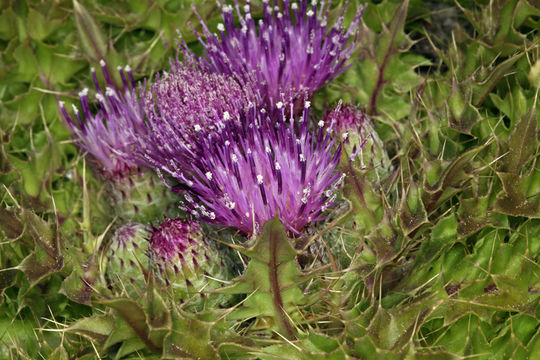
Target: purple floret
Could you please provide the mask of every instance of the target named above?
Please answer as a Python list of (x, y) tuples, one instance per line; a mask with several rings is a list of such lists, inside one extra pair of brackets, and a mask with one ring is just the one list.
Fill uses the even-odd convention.
[(257, 234), (264, 223), (278, 214), (286, 229), (297, 235), (307, 224), (324, 219), (323, 212), (335, 204), (333, 192), (339, 184), (342, 178), (337, 170), (341, 150), (333, 151), (334, 141), (321, 120), (316, 134), (307, 130), (309, 101), (305, 103), (304, 112), (300, 118), (294, 119), (286, 116), (292, 112), (293, 101), (286, 105), (280, 102), (276, 106), (279, 111), (269, 113), (263, 109), (253, 106), (244, 114), (235, 119), (226, 120), (217, 137), (201, 143), (203, 156), (196, 158), (193, 164), (194, 175), (186, 175), (180, 171), (183, 160), (181, 156), (161, 160), (158, 168), (187, 185), (185, 208), (194, 216), (210, 223), (233, 227), (247, 234)]
[(216, 72), (232, 75), (247, 81), (255, 80), (254, 87), (258, 89), (264, 102), (271, 108), (282, 99), (303, 99), (324, 86), (351, 66), (346, 62), (355, 48), (357, 29), (364, 8), (360, 6), (348, 28), (344, 28), (344, 15), (348, 5), (345, 5), (336, 23), (328, 30), (327, 23), (331, 2), (322, 1), (319, 7), (316, 1), (301, 0), (297, 3), (283, 0), (283, 11), (275, 2), (273, 7), (268, 0), (263, 0), (264, 7), (262, 19), (258, 20), (258, 26), (253, 18), (252, 7), (249, 1), (243, 8), (243, 13), (235, 0), (235, 6), (238, 20), (234, 21), (233, 6), (223, 4), (221, 13), (224, 23), (217, 26), (218, 35), (209, 29), (200, 16), (205, 40), (197, 34), (204, 48), (205, 63)]
[(112, 179), (126, 176), (136, 170), (139, 165), (128, 155), (132, 152), (137, 132), (144, 130), (144, 110), (142, 104), (133, 88), (134, 82), (131, 70), (128, 65), (124, 69), (118, 68), (123, 84), (122, 90), (115, 87), (107, 70), (105, 62), (101, 60), (100, 64), (107, 84), (104, 90), (98, 82), (95, 70), (91, 68), (96, 88), (96, 94), (97, 104), (95, 104), (96, 111), (92, 112), (88, 97), (89, 89), (83, 89), (79, 94), (82, 110), (82, 114), (74, 104), (75, 122), (66, 110), (63, 102), (59, 103), (63, 116), (69, 127), (77, 144), (97, 160), (99, 170), (107, 178)]
[(147, 166), (160, 168), (165, 164), (170, 165), (174, 159), (174, 165), (179, 168), (174, 170), (189, 174), (193, 173), (191, 167), (197, 157), (202, 156), (203, 143), (210, 141), (220, 130), (229, 119), (238, 118), (247, 108), (249, 103), (254, 97), (252, 90), (246, 83), (242, 85), (228, 75), (210, 73), (196, 63), (185, 65), (177, 60), (171, 60), (170, 71), (157, 75), (153, 83), (140, 89), (142, 96), (147, 117), (147, 131), (143, 133), (137, 138), (138, 145), (131, 157), (136, 161)]

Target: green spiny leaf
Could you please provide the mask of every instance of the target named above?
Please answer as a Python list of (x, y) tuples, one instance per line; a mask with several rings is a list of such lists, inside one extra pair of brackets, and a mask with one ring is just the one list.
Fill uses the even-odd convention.
[(66, 328), (65, 331), (81, 335), (99, 344), (103, 344), (110, 335), (114, 328), (114, 320), (113, 316), (109, 315), (102, 315), (100, 316), (95, 316), (81, 319), (77, 321), (73, 324)]
[(517, 124), (514, 131), (511, 134), (507, 143), (508, 149), (508, 153), (502, 160), (503, 164), (502, 164), (505, 171), (518, 174), (528, 162), (538, 149), (537, 114), (535, 109), (531, 108), (521, 119)]
[(138, 338), (137, 334), (129, 324), (121, 317), (115, 317), (115, 322), (113, 330), (110, 333), (103, 345), (103, 349), (106, 350), (112, 346), (118, 343), (128, 340), (132, 338)]
[(452, 214), (438, 221), (432, 229), (430, 238), (423, 242), (418, 256), (416, 260), (417, 263), (428, 263), (439, 253), (445, 249), (445, 247), (451, 246), (457, 238), (457, 222), (454, 214)]
[(132, 328), (142, 341), (144, 341), (148, 348), (155, 352), (161, 352), (162, 346), (160, 342), (153, 341), (150, 337), (150, 329), (147, 320), (147, 315), (141, 306), (134, 301), (135, 300), (118, 298), (119, 299), (102, 300), (101, 303), (115, 310)]
[(232, 319), (245, 319), (257, 316), (259, 323), (264, 322), (270, 329), (278, 331), (284, 336), (291, 338), (296, 337), (296, 331), (290, 320), (298, 318), (298, 307), (305, 303), (305, 296), (297, 285), (302, 281), (300, 271), (295, 263), (296, 252), (287, 236), (284, 228), (277, 216), (265, 224), (254, 245), (247, 249), (240, 246), (234, 246), (239, 251), (251, 259), (245, 272), (237, 283), (220, 291), (228, 293), (243, 293), (248, 295), (244, 303), (229, 316)]
[(83, 49), (90, 59), (96, 62), (107, 58), (107, 46), (106, 37), (103, 33), (99, 25), (93, 17), (83, 5), (76, 0), (74, 0), (73, 3), (75, 26), (76, 25)]
[(65, 349), (62, 345), (57, 348), (49, 355), (48, 360), (69, 360), (69, 355), (67, 351)]
[(497, 212), (508, 215), (517, 216), (524, 216), (530, 218), (540, 218), (540, 172), (534, 172), (530, 175), (526, 176), (520, 176), (516, 174), (498, 172), (497, 174), (503, 185), (504, 191), (504, 195), (497, 200), (494, 207)]

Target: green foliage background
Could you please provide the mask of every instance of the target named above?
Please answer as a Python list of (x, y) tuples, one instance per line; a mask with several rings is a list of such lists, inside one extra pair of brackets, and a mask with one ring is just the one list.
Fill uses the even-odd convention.
[[(532, 0), (380, 1), (368, 2), (352, 67), (329, 86), (315, 95), (314, 105), (319, 114), (340, 99), (366, 107), (393, 163), (388, 178), (376, 181), (344, 157), (341, 168), (347, 175), (342, 194), (350, 209), (313, 228), (313, 237), (292, 248), (278, 222), (272, 221), (251, 249), (238, 248), (250, 264), (238, 284), (225, 291), (256, 295), (231, 314), (230, 319), (258, 318), (258, 323), (278, 319), (272, 330), (287, 336), (264, 338), (252, 327), (230, 330), (219, 314), (195, 316), (155, 308), (161, 300), (141, 304), (129, 299), (93, 299), (98, 284), (100, 247), (108, 239), (110, 220), (101, 185), (92, 175), (87, 161), (72, 141), (58, 114), (57, 101), (76, 102), (79, 89), (93, 86), (89, 69), (104, 58), (112, 74), (117, 65), (130, 64), (139, 80), (167, 67), (169, 57), (175, 55), (176, 28), (195, 50), (199, 49), (188, 23), (199, 26), (191, 8), (192, 2), (212, 29), (220, 20), (214, 1), (25, 1), (2, 1), (0, 21), (0, 358), (53, 359), (130, 358), (317, 359), (426, 358), (523, 359), (540, 357), (539, 308), (540, 197), (538, 92), (540, 87), (540, 5)], [(256, 258), (253, 248), (267, 254), (276, 243), (288, 268), (280, 273), (288, 289), (260, 288), (249, 285), (275, 270), (265, 257)], [(266, 315), (260, 309), (271, 303), (273, 291), (283, 292), (289, 303), (284, 309), (271, 308)], [(317, 269), (302, 264), (301, 258), (320, 250), (327, 268)], [(166, 314), (159, 325), (147, 314)], [(279, 318), (283, 309), (290, 318)], [(343, 4), (335, 2), (335, 14)]]

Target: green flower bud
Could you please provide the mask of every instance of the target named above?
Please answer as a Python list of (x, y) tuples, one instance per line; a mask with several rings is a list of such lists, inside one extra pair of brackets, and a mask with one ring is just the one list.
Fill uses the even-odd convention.
[(223, 304), (227, 301), (224, 295), (209, 292), (221, 286), (219, 280), (227, 279), (228, 272), (223, 260), (214, 247), (204, 240), (200, 227), (197, 223), (179, 219), (170, 219), (161, 223), (158, 227), (153, 229), (150, 239), (150, 256), (157, 271), (158, 277), (162, 279), (166, 286), (173, 290), (175, 301), (188, 302), (192, 310), (200, 310), (204, 307), (215, 307)]
[(148, 238), (149, 234), (145, 226), (135, 223), (129, 223), (118, 228), (113, 237), (109, 248), (107, 254), (108, 261), (107, 266), (107, 275), (112, 284), (115, 289), (121, 290), (125, 289), (130, 296), (135, 296), (146, 289), (145, 272), (149, 266), (149, 261), (147, 253), (149, 246)]
[(344, 149), (353, 160), (357, 166), (363, 169), (375, 169), (367, 175), (370, 181), (377, 182), (382, 178), (386, 177), (392, 168), (391, 163), (385, 150), (383, 143), (376, 132), (372, 122), (367, 116), (364, 110), (360, 110), (351, 104), (346, 104), (337, 110), (329, 109), (324, 117), (324, 121), (320, 122), (319, 126), (325, 126), (333, 131), (341, 133)]

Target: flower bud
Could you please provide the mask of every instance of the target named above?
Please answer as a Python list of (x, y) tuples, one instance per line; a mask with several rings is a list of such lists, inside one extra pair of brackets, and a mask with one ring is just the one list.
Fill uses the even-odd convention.
[(228, 271), (222, 258), (215, 247), (205, 240), (198, 224), (189, 220), (173, 219), (168, 219), (153, 229), (150, 239), (150, 248), (149, 253), (158, 276), (164, 282), (167, 287), (171, 288), (176, 301), (188, 302), (190, 307), (195, 310), (200, 310), (205, 306), (216, 307), (226, 302), (226, 298), (222, 294), (209, 293), (209, 291), (214, 290), (220, 286), (219, 280), (226, 280), (228, 276)]
[(114, 288), (121, 291), (125, 289), (130, 296), (136, 296), (146, 289), (145, 272), (148, 268), (149, 264), (147, 252), (149, 245), (148, 238), (149, 234), (145, 226), (137, 223), (128, 223), (118, 228), (112, 238), (107, 253), (107, 257), (108, 261), (106, 270), (107, 276)]

